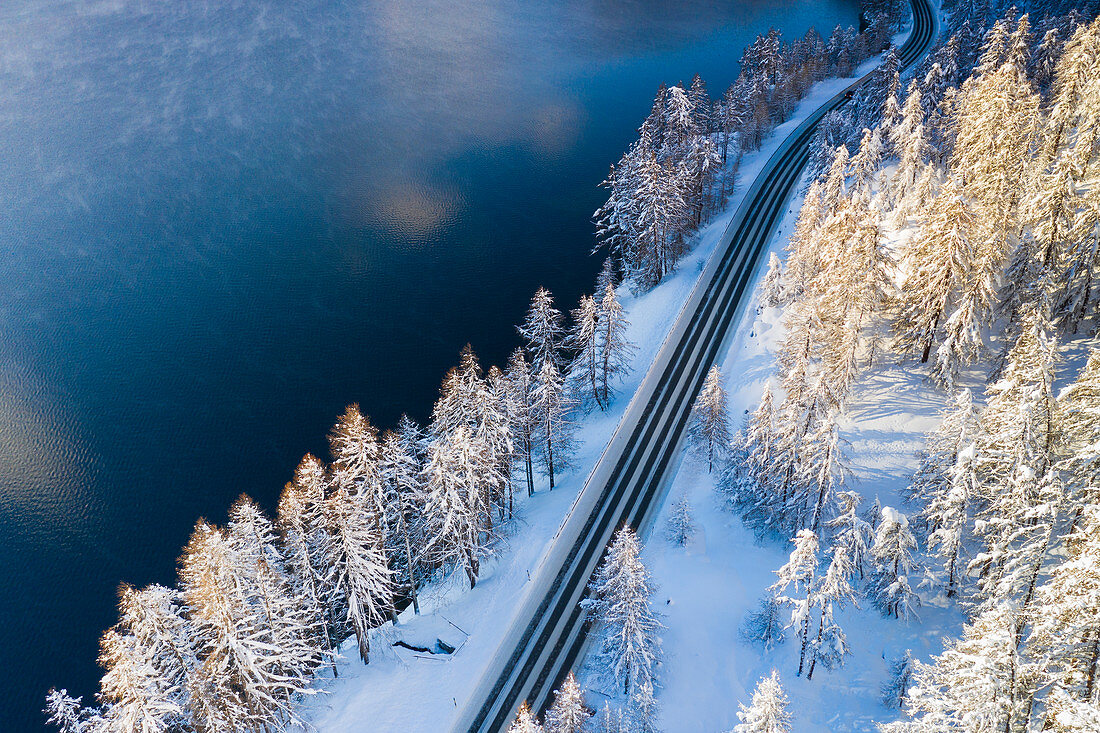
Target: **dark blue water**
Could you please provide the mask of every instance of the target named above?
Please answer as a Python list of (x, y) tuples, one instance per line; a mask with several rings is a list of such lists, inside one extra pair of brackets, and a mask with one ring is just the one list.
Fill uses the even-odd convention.
[(0, 670), (0, 730), (36, 730), (44, 691), (53, 684), (90, 697), (97, 685), (97, 637), (113, 620), (116, 583), (173, 582), (175, 559), (197, 517), (220, 521), (233, 498), (246, 491), (270, 507), (303, 452), (324, 450), (326, 429), (347, 402), (357, 401), (384, 427), (404, 411), (424, 419), (443, 373), (468, 340), (487, 361), (502, 361), (515, 342), (512, 329), (537, 285), (547, 285), (568, 307), (589, 287), (600, 262), (588, 256), (599, 182), (646, 114), (657, 82), (686, 80), (699, 70), (718, 94), (731, 81), (744, 43), (774, 23), (789, 33), (856, 21), (855, 0), (415, 1), (245, 0), (6, 0), (0, 6)]

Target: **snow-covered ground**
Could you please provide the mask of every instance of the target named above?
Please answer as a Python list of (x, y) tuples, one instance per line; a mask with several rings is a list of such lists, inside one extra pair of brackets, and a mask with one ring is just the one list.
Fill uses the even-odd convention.
[[(630, 324), (629, 338), (638, 346), (633, 370), (608, 412), (588, 414), (580, 428), (574, 469), (562, 475), (553, 492), (548, 492), (543, 478), (534, 497), (517, 494), (517, 519), (494, 559), (484, 563), (478, 585), (471, 591), (459, 575), (424, 590), (420, 617), (406, 609), (399, 626), (380, 629), (372, 643), (372, 662), (362, 666), (350, 640), (337, 679), (323, 679), (321, 684), (329, 694), (315, 696), (303, 705), (303, 716), (321, 733), (368, 730), (439, 731), (450, 729), (499, 647), (528, 594), (542, 592), (541, 582), (552, 574), (539, 572), (555, 547), (556, 534), (618, 424), (621, 417), (687, 297), (698, 280), (749, 185), (782, 141), (807, 115), (880, 61), (876, 58), (866, 61), (852, 78), (828, 80), (815, 86), (788, 121), (774, 129), (760, 149), (742, 159), (738, 187), (728, 206), (696, 235), (694, 247), (671, 277), (641, 297), (619, 290)], [(422, 653), (390, 645), (398, 639), (416, 647), (434, 648), (437, 638), (458, 649), (453, 655)], [(715, 623), (723, 620), (736, 633), (735, 609), (715, 605)], [(726, 686), (726, 697), (739, 697), (742, 689)], [(779, 231), (790, 231), (789, 220)], [(708, 730), (691, 726), (682, 730)]]

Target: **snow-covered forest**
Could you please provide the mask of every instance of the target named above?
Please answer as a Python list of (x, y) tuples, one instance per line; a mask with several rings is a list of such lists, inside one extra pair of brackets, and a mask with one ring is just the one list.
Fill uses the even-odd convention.
[[(555, 476), (570, 466), (574, 432), (587, 411), (608, 409), (634, 353), (617, 287), (624, 272), (636, 288), (652, 287), (676, 266), (691, 232), (722, 206), (734, 183), (737, 162), (816, 80), (850, 69), (885, 45), (890, 31), (882, 14), (865, 34), (838, 28), (827, 43), (813, 32), (790, 47), (774, 31), (745, 50), (742, 78), (715, 104), (697, 76), (690, 87), (661, 87), (639, 143), (623, 159), (650, 154), (649, 180), (622, 167), (609, 178), (613, 198), (597, 215), (601, 240), (612, 249), (590, 296), (583, 296), (568, 322), (547, 290), (539, 288), (518, 331), (523, 343), (503, 367), (484, 370), (469, 346), (444, 379), (429, 424), (422, 427), (407, 417), (382, 433), (356, 405), (349, 406), (330, 432), (330, 461), (306, 454), (283, 491), (274, 520), (245, 495), (235, 503), (223, 528), (200, 519), (180, 559), (179, 586), (120, 587), (120, 622), (102, 636), (100, 662), (105, 671), (95, 705), (51, 689), (45, 714), (62, 733), (121, 731), (212, 731), (279, 730), (304, 723), (297, 709), (302, 699), (324, 692), (324, 677), (337, 674), (344, 640), (351, 638), (364, 665), (370, 662), (372, 631), (393, 623), (404, 607), (419, 612), (418, 593), (427, 585), (459, 574), (474, 588), (482, 561), (500, 549), (500, 539), (513, 532), (513, 493), (554, 489)], [(636, 257), (657, 257), (643, 268)], [(655, 248), (644, 256), (642, 242)]]
[[(741, 426), (732, 414), (720, 371), (713, 368), (693, 408), (693, 459), (716, 478), (723, 500), (760, 539), (791, 551), (753, 614), (727, 621), (762, 650), (795, 644), (797, 664), (764, 677), (740, 706), (738, 732), (789, 731), (791, 717), (781, 678), (841, 669), (853, 652), (839, 612), (865, 600), (893, 622), (918, 624), (923, 603), (950, 604), (967, 618), (962, 633), (933, 658), (898, 657), (882, 698), (903, 712), (883, 731), (1100, 731), (1100, 448), (1100, 351), (1092, 350), (1100, 270), (1100, 32), (1095, 3), (1031, 3), (1023, 10), (955, 0), (944, 41), (910, 77), (902, 77), (893, 52), (847, 105), (824, 119), (816, 134), (805, 196), (784, 260), (772, 255), (758, 291), (758, 306), (783, 313), (774, 375)], [(445, 377), (428, 425), (406, 418), (381, 433), (355, 404), (340, 415), (330, 435), (330, 457), (304, 456), (270, 518), (246, 496), (235, 503), (223, 528), (200, 519), (181, 557), (178, 587), (120, 588), (119, 623), (102, 636), (102, 689), (92, 704), (51, 689), (45, 712), (61, 733), (278, 730), (301, 724), (301, 700), (321, 693), (348, 648), (369, 664), (372, 640), (431, 585), (456, 576), (472, 589), (503, 538), (523, 530), (514, 520), (514, 495), (550, 491), (573, 457), (574, 434), (587, 413), (609, 410), (632, 359), (619, 280), (640, 292), (663, 281), (688, 249), (692, 233), (723, 208), (736, 183), (738, 160), (790, 113), (814, 82), (843, 75), (886, 47), (901, 15), (895, 2), (867, 4), (867, 30), (838, 29), (826, 40), (814, 32), (788, 43), (774, 30), (744, 50), (738, 81), (712, 102), (702, 79), (660, 89), (637, 139), (604, 181), (610, 198), (596, 213), (598, 246), (609, 254), (593, 290), (566, 317), (541, 287), (517, 330), (522, 342), (503, 367), (484, 370), (469, 346)], [(624, 527), (617, 534), (589, 588), (595, 654), (618, 697), (598, 710), (573, 674), (562, 683), (545, 715), (521, 707), (513, 731), (657, 731), (663, 622), (639, 536)], [(863, 375), (889, 361), (926, 376), (942, 403), (942, 422), (928, 437), (903, 505), (881, 506), (854, 489), (841, 421)], [(677, 495), (664, 539), (683, 547), (697, 530), (690, 501)], [(1068, 345), (1084, 343), (1090, 354), (1081, 365), (1062, 358)]]
[[(783, 306), (786, 334), (777, 353), (777, 396), (767, 388), (735, 443), (721, 486), (760, 536), (793, 537), (793, 549), (748, 633), (767, 645), (786, 628), (802, 647), (797, 675), (812, 676), (816, 664), (839, 665), (849, 653), (844, 631), (834, 622), (834, 608), (854, 600), (856, 587), (884, 614), (902, 621), (915, 617), (923, 596), (952, 599), (969, 619), (961, 637), (930, 661), (899, 660), (891, 693), (904, 705), (905, 720), (883, 730), (1097, 730), (1100, 723), (1096, 680), (1100, 646), (1100, 600), (1095, 451), (1098, 438), (1094, 399), (1100, 351), (1066, 375), (1060, 355), (1066, 343), (1090, 338), (1095, 329), (1100, 233), (1100, 22), (1075, 11), (1064, 15), (1009, 9), (986, 30), (976, 27), (974, 10), (960, 3), (953, 10), (950, 38), (904, 86), (895, 72), (876, 126), (862, 129), (858, 143), (822, 154), (824, 172), (809, 187), (784, 263), (773, 260), (760, 293), (762, 303)], [(862, 371), (881, 359), (899, 360), (925, 373), (943, 394), (943, 423), (928, 437), (904, 507), (859, 507), (859, 495), (844, 490), (847, 466), (836, 423)], [(983, 395), (962, 385), (963, 377), (988, 366)]]

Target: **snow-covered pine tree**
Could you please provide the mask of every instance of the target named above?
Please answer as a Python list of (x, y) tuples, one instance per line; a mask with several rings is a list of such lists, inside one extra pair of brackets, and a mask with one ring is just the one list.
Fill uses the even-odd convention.
[(760, 680), (754, 691), (750, 705), (739, 704), (738, 718), (741, 722), (730, 733), (791, 733), (791, 717), (788, 698), (782, 688), (777, 670), (772, 670), (771, 675)]
[(769, 589), (781, 603), (792, 607), (791, 618), (787, 628), (796, 627), (801, 646), (798, 676), (802, 674), (810, 644), (810, 626), (813, 607), (813, 593), (817, 583), (817, 570), (819, 562), (818, 550), (819, 546), (816, 533), (803, 528), (792, 541), (795, 545), (786, 564), (776, 571), (778, 579)]
[(680, 496), (673, 505), (667, 523), (667, 535), (670, 542), (681, 547), (686, 546), (693, 536), (696, 529), (689, 499), (685, 493)]
[(538, 420), (535, 433), (538, 454), (549, 481), (549, 490), (553, 490), (555, 483), (555, 474), (569, 466), (574, 449), (573, 434), (576, 426), (572, 419), (573, 401), (565, 389), (564, 379), (553, 362), (546, 360), (535, 375), (532, 393), (532, 409)]
[(596, 368), (597, 376), (597, 390), (605, 410), (613, 396), (612, 384), (629, 374), (631, 359), (636, 349), (635, 345), (628, 340), (627, 335), (629, 324), (625, 317), (623, 309), (617, 297), (613, 283), (609, 281), (603, 286), (602, 295), (598, 303), (597, 319), (598, 325), (596, 336), (597, 358)]
[(592, 733), (630, 733), (621, 710), (617, 708), (613, 711), (608, 702), (605, 701), (604, 706), (591, 724)]
[(597, 380), (597, 365), (599, 361), (597, 334), (599, 327), (599, 316), (597, 302), (590, 296), (582, 294), (578, 307), (571, 312), (573, 324), (564, 342), (565, 348), (573, 353), (573, 358), (568, 370), (568, 380), (571, 392), (576, 396), (576, 401), (582, 405), (595, 403), (601, 410), (607, 409), (601, 398)]
[(336, 639), (340, 633), (342, 620), (335, 617), (335, 610), (343, 605), (329, 565), (332, 537), (328, 530), (324, 509), (327, 478), (324, 463), (308, 453), (298, 465), (292, 481), (286, 484), (279, 501), (277, 521), (286, 558), (287, 581), (291, 595), (297, 598), (308, 618), (308, 624), (314, 631), (317, 643), (323, 655), (329, 659), (335, 676)]
[(1056, 564), (1045, 581), (1037, 588), (1029, 617), (1031, 629), (1026, 645), (1028, 661), (1024, 676), (1032, 680), (1035, 689), (1061, 692), (1072, 700), (1095, 705), (1100, 672), (1100, 606), (1096, 601), (1100, 588), (1100, 506), (1090, 505), (1086, 509), (1073, 534), (1066, 538), (1067, 557)]
[(977, 275), (974, 271), (975, 246), (971, 238), (976, 218), (954, 183), (949, 179), (931, 205), (929, 219), (904, 253), (902, 263), (905, 273), (900, 291), (901, 300), (893, 326), (896, 350), (903, 353), (922, 349), (921, 363), (927, 362), (938, 334), (938, 330), (953, 296)]
[(162, 679), (133, 635), (110, 629), (102, 635), (99, 661), (105, 672), (101, 680), (100, 700), (103, 712), (102, 721), (96, 728), (105, 733), (127, 733), (134, 730), (143, 733), (165, 733), (182, 724), (185, 719), (185, 712), (181, 704), (179, 691)]
[(926, 438), (925, 445), (917, 454), (919, 466), (905, 491), (907, 501), (926, 505), (930, 498), (947, 490), (950, 480), (949, 472), (954, 465), (959, 453), (975, 440), (978, 429), (978, 413), (970, 389), (962, 389), (955, 393), (949, 406), (943, 410), (941, 422)]
[(509, 358), (506, 374), (511, 389), (512, 419), (512, 430), (515, 437), (516, 458), (524, 463), (528, 497), (534, 494), (534, 483), (533, 460), (535, 445), (535, 435), (539, 422), (534, 407), (534, 379), (522, 349), (517, 347)]
[(861, 499), (857, 492), (843, 491), (836, 494), (840, 509), (839, 514), (826, 525), (833, 531), (833, 546), (844, 548), (853, 573), (858, 572), (860, 580), (864, 579), (865, 567), (869, 561), (871, 547), (874, 541), (874, 531), (869, 523), (859, 515), (858, 509)]
[(890, 143), (893, 154), (899, 161), (898, 167), (890, 181), (889, 192), (890, 199), (898, 212), (895, 216), (900, 223), (908, 212), (907, 208), (902, 205), (907, 195), (914, 187), (921, 169), (928, 155), (928, 147), (924, 126), (924, 112), (921, 102), (921, 90), (914, 79), (908, 88), (900, 122), (890, 130)]
[(1077, 377), (1057, 398), (1057, 418), (1059, 430), (1059, 469), (1065, 481), (1067, 506), (1073, 507), (1073, 525), (1087, 506), (1100, 505), (1100, 350), (1090, 349), (1086, 364)]
[(260, 729), (283, 730), (286, 724), (297, 720), (289, 700), (299, 694), (310, 694), (313, 690), (308, 679), (284, 668), (286, 661), (281, 650), (273, 642), (263, 608), (249, 595), (256, 591), (240, 573), (241, 559), (225, 533), (200, 520), (184, 552), (180, 570), (182, 593), (194, 631), (194, 644), (201, 662), (191, 677), (189, 694), (193, 725), (200, 730), (221, 733)]
[(851, 653), (846, 636), (836, 620), (835, 612), (850, 603), (855, 603), (855, 594), (848, 580), (855, 570), (844, 546), (834, 546), (830, 563), (825, 575), (812, 591), (812, 603), (819, 608), (819, 623), (817, 635), (813, 641), (811, 661), (806, 680), (811, 679), (818, 661), (828, 670), (842, 665), (844, 657)]
[(748, 613), (741, 625), (739, 632), (742, 639), (751, 644), (762, 646), (764, 651), (769, 651), (785, 640), (785, 627), (783, 617), (783, 606), (780, 600), (773, 593), (768, 593), (760, 599), (757, 609)]
[(317, 640), (316, 615), (309, 613), (291, 593), (283, 555), (277, 544), (274, 524), (248, 496), (241, 496), (230, 509), (226, 537), (247, 601), (254, 607), (267, 636), (268, 647), (278, 655), (278, 666), (287, 677), (308, 682), (324, 660)]
[(545, 363), (551, 363), (559, 370), (563, 367), (561, 352), (562, 343), (565, 336), (563, 317), (560, 311), (554, 307), (553, 299), (549, 291), (540, 287), (533, 297), (523, 324), (516, 328), (525, 341), (525, 345), (532, 369), (537, 374)]
[(658, 634), (662, 627), (650, 605), (649, 597), (654, 592), (649, 573), (640, 559), (640, 542), (630, 526), (623, 526), (616, 534), (590, 584), (590, 597), (585, 603), (593, 612), (600, 629), (598, 655), (627, 696), (632, 696), (640, 684), (654, 682), (661, 654), (661, 643)]
[(392, 618), (395, 588), (392, 573), (387, 563), (385, 540), (380, 520), (367, 511), (342, 485), (325, 502), (326, 523), (332, 536), (330, 563), (333, 569), (334, 581), (346, 603), (344, 613), (348, 624), (357, 639), (360, 656), (365, 664), (369, 662), (369, 631)]
[(707, 457), (708, 471), (713, 471), (715, 457), (720, 458), (731, 438), (727, 395), (722, 383), (723, 377), (717, 365), (713, 365), (708, 372), (701, 390), (693, 405), (693, 415), (690, 434), (696, 445)]
[(585, 706), (582, 691), (572, 671), (570, 671), (555, 694), (554, 701), (546, 713), (546, 733), (583, 733), (587, 726), (588, 721), (592, 716), (592, 711)]
[(762, 307), (773, 308), (784, 304), (783, 281), (783, 271), (781, 262), (775, 252), (770, 252), (767, 271), (759, 287), (759, 303)]
[(909, 733), (916, 731), (966, 730), (971, 731), (1012, 731), (1018, 729), (1019, 702), (1015, 693), (1018, 665), (1015, 638), (1016, 621), (1013, 612), (1004, 608), (996, 608), (981, 614), (965, 627), (961, 639), (949, 643), (944, 652), (935, 658), (932, 664), (917, 663), (904, 705), (906, 720), (879, 726), (882, 733)]
[(508, 729), (508, 733), (544, 733), (544, 728), (539, 722), (536, 716), (531, 710), (526, 701), (520, 707), (512, 724)]
[(835, 412), (829, 410), (804, 440), (802, 450), (799, 483), (804, 488), (806, 525), (814, 534), (818, 533), (823, 522), (832, 521), (836, 503), (835, 497), (837, 490), (843, 486), (845, 476), (848, 472), (841, 449)]
[(916, 541), (909, 528), (907, 516), (890, 507), (882, 507), (881, 519), (876, 530), (875, 543), (872, 549), (872, 557), (875, 565), (867, 591), (870, 598), (883, 613), (907, 621), (920, 604), (920, 599), (912, 589), (907, 576), (918, 568), (912, 554), (916, 547)]
[(905, 702), (908, 691), (911, 685), (916, 663), (911, 654), (911, 650), (906, 650), (904, 654), (890, 662), (888, 679), (883, 683), (881, 691), (881, 698), (883, 705), (889, 709), (901, 709)]
[(929, 496), (922, 517), (928, 530), (927, 545), (929, 551), (941, 559), (943, 574), (945, 578), (945, 594), (949, 599), (957, 594), (962, 572), (960, 567), (965, 549), (972, 504), (978, 493), (979, 480), (975, 459), (976, 447), (972, 444), (958, 452), (955, 463), (948, 469), (947, 481), (941, 488)]
[(1020, 329), (999, 380), (987, 387), (987, 408), (981, 413), (975, 463), (982, 480), (983, 506), (977, 528), (985, 548), (970, 564), (969, 571), (978, 573), (982, 597), (991, 605), (1010, 598), (1018, 601), (1029, 596), (1062, 509), (1061, 480), (1051, 470), (1057, 433), (1053, 388), (1057, 351), (1056, 342), (1049, 336), (1050, 324), (1042, 302), (1025, 311)]
[(487, 419), (482, 422), (483, 427), (493, 429), (483, 431), (490, 437), (489, 444), (490, 453), (498, 461), (501, 483), (490, 486), (491, 498), (501, 517), (510, 519), (513, 515), (515, 463), (518, 457), (516, 428), (517, 418), (522, 409), (515, 399), (515, 391), (506, 374), (498, 367), (494, 365), (488, 371), (486, 380), (492, 400), (487, 411)]
[(485, 459), (485, 452), (466, 426), (461, 426), (449, 435), (433, 442), (430, 448), (424, 476), (426, 494), (425, 521), (421, 559), (430, 566), (451, 569), (461, 568), (465, 573), (472, 589), (476, 583), (480, 569), (480, 561), (485, 551), (483, 536), (487, 526), (484, 515), (488, 508), (480, 504), (479, 487), (487, 474), (496, 471), (496, 466)]
[(100, 662), (106, 671), (101, 681), (100, 701), (104, 704), (104, 731), (124, 730), (153, 731), (173, 730), (191, 724), (188, 681), (199, 664), (192, 637), (193, 629), (184, 616), (178, 592), (156, 584), (139, 591), (125, 584), (120, 589), (120, 622), (102, 637)]
[(341, 486), (381, 523), (385, 512), (385, 496), (377, 464), (379, 452), (378, 431), (355, 403), (347, 407), (345, 411), (338, 419), (329, 436), (330, 450), (333, 456), (332, 479), (336, 485)]
[(416, 615), (420, 612), (417, 590), (425, 575), (414, 548), (421, 545), (420, 531), (423, 523), (424, 504), (426, 499), (422, 482), (423, 470), (419, 455), (419, 427), (405, 416), (406, 421), (395, 431), (388, 431), (382, 435), (379, 468), (386, 490), (388, 552), (395, 585), (411, 600)]
[(637, 186), (634, 192), (634, 219), (632, 223), (633, 238), (628, 259), (628, 271), (639, 287), (648, 288), (660, 282), (666, 274), (672, 271), (683, 249), (683, 236), (686, 224), (690, 219), (690, 206), (686, 198), (683, 171), (669, 162), (659, 162), (654, 154), (642, 161), (637, 166)]
[(778, 502), (773, 492), (772, 459), (775, 437), (775, 410), (770, 385), (765, 383), (760, 403), (749, 419), (739, 445), (745, 459), (742, 463), (730, 462), (724, 470), (720, 485), (734, 503), (742, 508), (742, 516), (746, 524), (759, 532), (766, 531), (775, 520)]

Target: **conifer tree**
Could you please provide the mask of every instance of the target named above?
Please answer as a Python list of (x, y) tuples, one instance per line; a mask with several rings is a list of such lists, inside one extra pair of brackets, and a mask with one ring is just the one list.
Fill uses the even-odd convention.
[(334, 483), (346, 489), (348, 494), (362, 504), (380, 524), (385, 512), (384, 504), (385, 498), (377, 463), (379, 453), (378, 434), (377, 430), (360, 410), (358, 404), (351, 404), (341, 416), (329, 435), (330, 448), (333, 458), (332, 470)]
[(953, 296), (973, 277), (974, 245), (970, 237), (975, 225), (975, 217), (952, 182), (948, 181), (931, 206), (931, 217), (904, 256), (908, 272), (901, 287), (902, 301), (893, 326), (897, 350), (903, 353), (922, 348), (921, 362), (927, 362), (938, 333), (939, 327)]
[(424, 562), (436, 567), (463, 569), (472, 588), (476, 583), (480, 570), (480, 561), (484, 552), (483, 535), (486, 530), (485, 512), (489, 509), (480, 503), (479, 487), (486, 474), (496, 470), (495, 465), (485, 460), (484, 451), (465, 426), (461, 426), (447, 436), (432, 443), (425, 469), (426, 502), (425, 507), (425, 525), (421, 557)]
[(385, 540), (380, 522), (363, 508), (361, 503), (351, 496), (344, 487), (339, 487), (325, 502), (326, 519), (332, 538), (330, 563), (333, 568), (334, 583), (347, 603), (345, 611), (347, 622), (357, 639), (360, 656), (365, 664), (369, 662), (370, 630), (391, 619), (393, 611), (394, 587), (392, 573), (387, 563)]
[(602, 296), (598, 303), (596, 343), (597, 359), (596, 366), (598, 395), (604, 410), (608, 407), (613, 396), (612, 384), (629, 374), (631, 358), (636, 350), (635, 345), (628, 340), (626, 333), (629, 325), (612, 283), (608, 281), (601, 292)]
[(335, 663), (338, 626), (333, 615), (334, 609), (342, 605), (328, 561), (331, 556), (333, 539), (328, 530), (324, 509), (325, 492), (327, 481), (323, 462), (308, 453), (299, 464), (292, 480), (285, 486), (278, 505), (278, 525), (286, 558), (287, 581), (291, 595), (298, 599), (307, 618), (307, 623), (314, 630), (320, 650), (331, 661), (334, 677), (337, 673)]
[(545, 361), (535, 377), (532, 393), (533, 402), (532, 409), (538, 420), (535, 434), (539, 447), (539, 455), (549, 482), (549, 490), (553, 490), (555, 483), (555, 474), (569, 466), (574, 448), (573, 434), (575, 427), (572, 417), (573, 401), (565, 390), (564, 380), (552, 361)]
[(883, 613), (907, 621), (920, 604), (919, 598), (911, 587), (907, 577), (918, 567), (911, 555), (916, 548), (916, 541), (909, 528), (907, 516), (890, 507), (882, 507), (881, 519), (876, 530), (875, 544), (872, 548), (872, 557), (875, 565), (868, 591), (870, 598)]
[(812, 602), (819, 610), (818, 632), (812, 644), (812, 654), (807, 679), (812, 679), (816, 664), (820, 662), (827, 670), (842, 665), (844, 657), (851, 653), (846, 636), (836, 620), (835, 612), (847, 604), (855, 602), (855, 594), (848, 580), (853, 572), (851, 561), (844, 546), (834, 546), (831, 560), (825, 575), (812, 591)]
[(82, 707), (82, 698), (74, 698), (69, 695), (66, 689), (51, 688), (46, 697), (46, 706), (43, 712), (47, 717), (47, 724), (57, 727), (58, 733), (95, 733), (95, 725), (88, 720), (90, 711)]
[(387, 502), (387, 537), (389, 541), (388, 551), (394, 573), (394, 582), (411, 600), (416, 615), (420, 613), (417, 590), (424, 574), (413, 548), (420, 545), (420, 533), (426, 496), (422, 482), (423, 469), (418, 452), (419, 428), (404, 415), (404, 420), (397, 431), (387, 431), (382, 438), (379, 469), (386, 488)]
[(874, 540), (874, 531), (869, 523), (858, 514), (860, 499), (858, 492), (844, 491), (837, 494), (840, 510), (837, 516), (826, 525), (833, 530), (833, 546), (843, 548), (849, 560), (853, 573), (858, 572), (861, 582), (864, 577), (865, 567), (869, 561), (871, 548)]
[(534, 380), (522, 349), (517, 348), (510, 356), (506, 373), (511, 390), (512, 418), (512, 429), (516, 439), (516, 457), (524, 463), (528, 497), (534, 494), (534, 484), (533, 461), (535, 445), (535, 435), (539, 422), (535, 411)]
[(761, 679), (754, 690), (751, 703), (747, 708), (744, 704), (739, 705), (738, 719), (742, 722), (733, 729), (733, 733), (791, 733), (791, 716), (788, 709), (789, 701), (781, 686), (777, 670), (773, 670), (770, 676)]
[(891, 662), (889, 666), (889, 677), (882, 687), (881, 698), (884, 706), (891, 709), (900, 709), (905, 702), (908, 690), (911, 685), (916, 662), (911, 655), (911, 651), (907, 649), (904, 654)]
[(599, 316), (597, 302), (590, 296), (582, 295), (579, 306), (571, 312), (573, 325), (564, 343), (566, 348), (573, 353), (573, 359), (568, 370), (568, 379), (573, 393), (577, 395), (577, 401), (581, 404), (594, 403), (602, 410), (606, 408), (602, 401), (597, 381), (597, 365), (599, 358), (597, 341), (598, 321)]
[(570, 671), (560, 687), (555, 693), (554, 702), (546, 713), (546, 721), (547, 733), (582, 733), (586, 728), (588, 720), (592, 717), (592, 711), (585, 706), (582, 692), (572, 671)]
[(516, 718), (508, 729), (508, 733), (545, 733), (543, 727), (539, 722), (527, 703), (525, 701), (517, 712)]
[(775, 594), (769, 593), (760, 599), (757, 609), (751, 612), (745, 617), (740, 630), (741, 637), (748, 643), (758, 645), (766, 652), (781, 643), (785, 640), (785, 626), (782, 618), (783, 610), (781, 601)]
[(686, 494), (682, 494), (673, 505), (667, 524), (667, 534), (670, 541), (677, 546), (686, 546), (695, 533), (696, 528), (691, 509), (691, 505)]
[(783, 275), (782, 266), (776, 253), (772, 252), (769, 256), (768, 268), (759, 288), (759, 301), (761, 306), (771, 308), (777, 307), (783, 304), (784, 300), (783, 293)]
[(599, 657), (627, 696), (632, 696), (640, 685), (654, 683), (661, 652), (659, 632), (662, 627), (649, 603), (649, 597), (654, 591), (648, 571), (640, 559), (640, 542), (630, 526), (624, 526), (616, 533), (604, 559), (590, 583), (590, 599), (585, 602), (591, 608), (600, 627)]
[(792, 541), (795, 546), (790, 555), (788, 562), (776, 572), (778, 579), (769, 589), (781, 603), (792, 607), (791, 618), (787, 628), (796, 627), (801, 646), (799, 669), (797, 675), (802, 675), (810, 645), (810, 625), (814, 603), (813, 592), (817, 585), (818, 547), (818, 539), (815, 533), (803, 528)]
[(691, 435), (699, 448), (707, 457), (708, 471), (713, 471), (714, 462), (728, 444), (730, 439), (730, 431), (727, 395), (722, 383), (722, 375), (717, 365), (713, 365), (706, 376), (703, 386), (693, 405), (693, 420), (691, 428)]
[(538, 373), (546, 363), (552, 363), (559, 371), (562, 367), (561, 347), (565, 335), (562, 314), (553, 306), (553, 299), (549, 291), (540, 287), (534, 295), (523, 324), (517, 327), (518, 332), (524, 339), (533, 372)]

